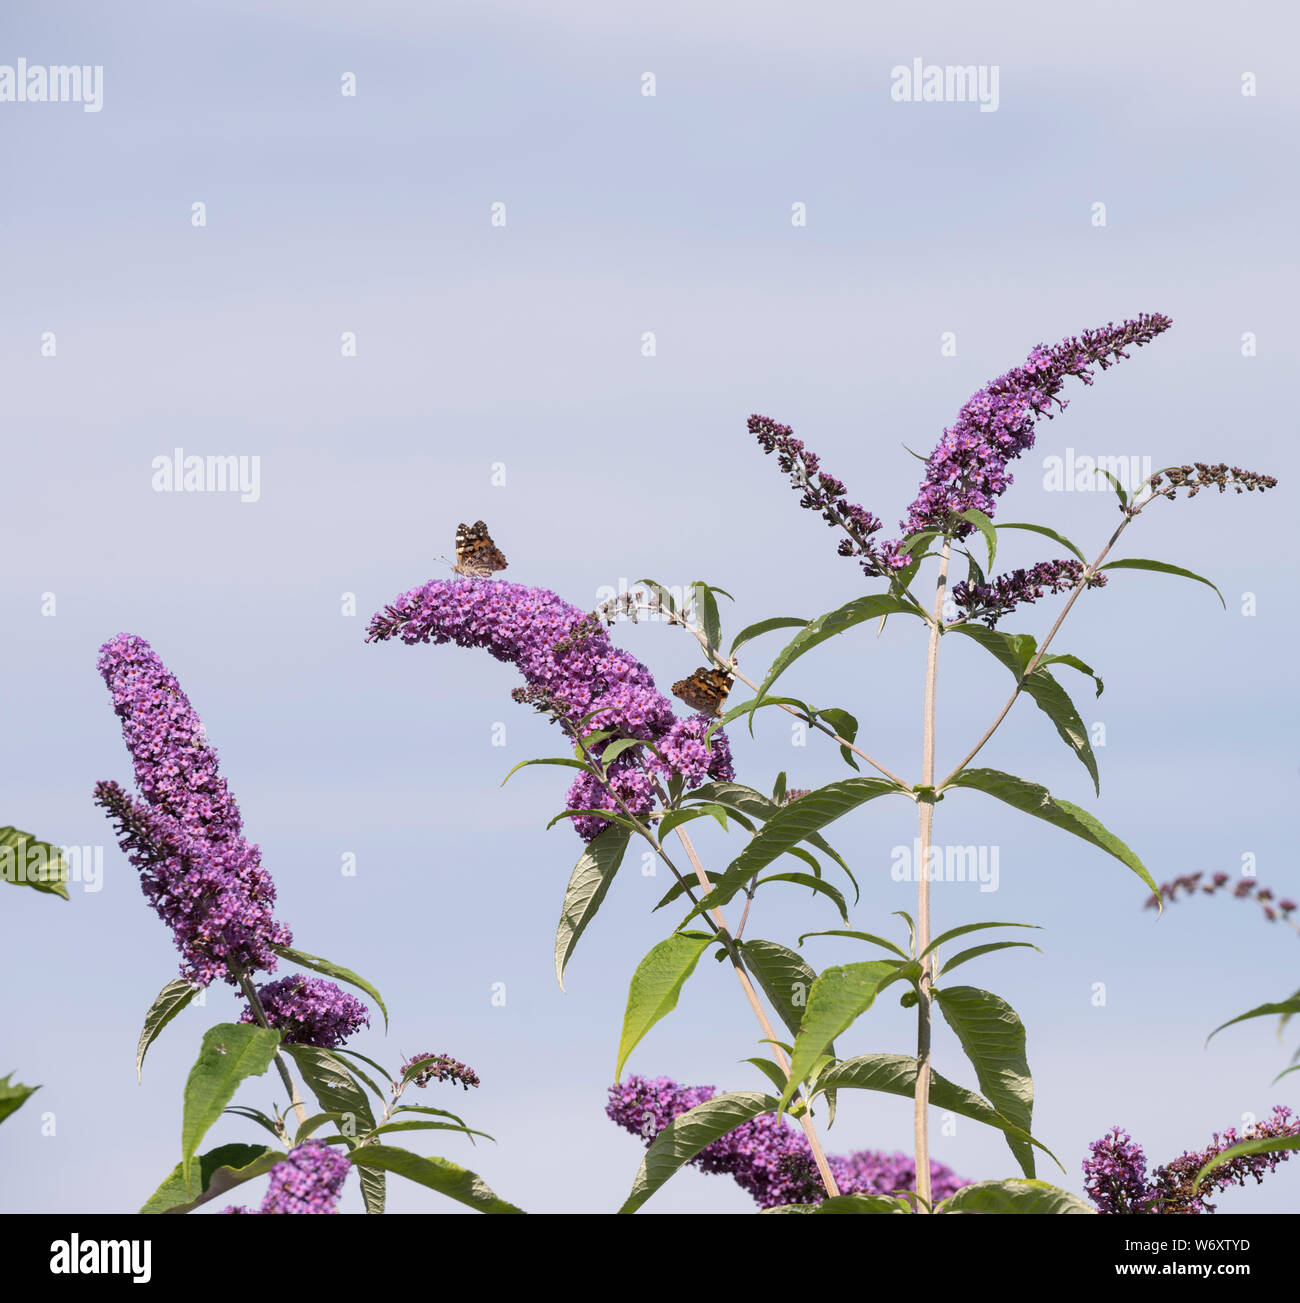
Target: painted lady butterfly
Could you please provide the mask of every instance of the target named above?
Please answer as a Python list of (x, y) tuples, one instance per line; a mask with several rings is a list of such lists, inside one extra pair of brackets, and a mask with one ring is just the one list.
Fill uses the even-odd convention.
[(462, 523), (458, 526), (455, 538), (456, 561), (454, 567), (455, 572), (471, 577), (484, 578), (490, 577), (493, 572), (507, 568), (506, 558), (491, 538), (484, 522), (480, 519), (471, 526)]

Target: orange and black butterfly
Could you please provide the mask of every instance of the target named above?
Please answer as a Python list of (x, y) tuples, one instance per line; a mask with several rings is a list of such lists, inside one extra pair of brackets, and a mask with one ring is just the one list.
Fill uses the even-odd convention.
[(471, 577), (484, 578), (490, 577), (493, 572), (507, 568), (506, 558), (493, 541), (484, 522), (480, 519), (471, 526), (462, 523), (458, 526), (455, 538), (456, 561), (454, 567), (455, 572)]
[(672, 693), (693, 709), (715, 717), (722, 716), (724, 704), (734, 682), (734, 675), (728, 671), (706, 667), (699, 667), (687, 678), (674, 683)]

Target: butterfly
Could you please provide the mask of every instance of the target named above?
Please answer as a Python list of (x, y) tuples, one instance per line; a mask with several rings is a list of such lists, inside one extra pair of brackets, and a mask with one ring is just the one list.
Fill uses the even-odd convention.
[(484, 578), (490, 577), (493, 572), (507, 568), (506, 558), (493, 541), (484, 522), (480, 519), (471, 526), (464, 523), (458, 525), (455, 538), (456, 561), (454, 567), (455, 572), (471, 577)]
[(721, 716), (724, 704), (733, 684), (734, 676), (731, 672), (709, 667), (699, 667), (687, 678), (674, 683), (672, 687), (672, 693), (693, 709), (712, 716)]

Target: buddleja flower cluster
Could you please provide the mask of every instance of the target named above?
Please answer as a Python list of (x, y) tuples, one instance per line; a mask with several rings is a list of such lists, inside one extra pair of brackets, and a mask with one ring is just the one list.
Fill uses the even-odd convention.
[[(954, 602), (965, 618), (978, 618), (994, 629), (999, 619), (1015, 610), (1021, 604), (1032, 604), (1043, 596), (1045, 591), (1056, 594), (1074, 587), (1083, 578), (1085, 566), (1077, 560), (1066, 559), (1038, 563), (1030, 569), (1017, 569), (999, 576), (989, 583), (963, 581), (953, 585), (951, 593)], [(1086, 586), (1090, 588), (1106, 586), (1106, 574), (1098, 573), (1088, 577)]]
[[(1202, 873), (1183, 875), (1161, 885), (1157, 895), (1152, 895), (1145, 903), (1145, 908), (1158, 908), (1161, 901), (1173, 903), (1181, 896), (1191, 897), (1199, 894), (1214, 895), (1225, 889), (1230, 880), (1228, 873), (1218, 872), (1206, 883)], [(1266, 919), (1271, 923), (1281, 918), (1295, 927), (1295, 923), (1291, 916), (1298, 908), (1297, 903), (1287, 897), (1277, 901), (1271, 888), (1259, 885), (1253, 878), (1241, 877), (1230, 893), (1234, 899), (1252, 899), (1259, 904)]]
[[(690, 1161), (706, 1173), (730, 1175), (763, 1209), (787, 1204), (820, 1202), (825, 1196), (806, 1138), (779, 1118), (767, 1114), (744, 1123), (705, 1148)], [(675, 1117), (714, 1097), (713, 1087), (683, 1087), (665, 1076), (655, 1079), (632, 1076), (610, 1087), (606, 1112), (611, 1120), (648, 1143)], [(827, 1160), (841, 1193), (887, 1194), (915, 1190), (915, 1162), (905, 1154), (862, 1151), (845, 1156), (828, 1156)], [(968, 1183), (942, 1164), (931, 1161), (933, 1199), (945, 1199)]]
[[(363, 1003), (328, 980), (295, 974), (257, 988), (258, 995), (269, 1025), (282, 1032), (282, 1043), (311, 1045), (323, 1048), (337, 1048), (362, 1026), (369, 1026), (369, 1012)], [(240, 1017), (241, 1024), (257, 1022), (251, 1005), (246, 1005)]]
[(801, 506), (820, 512), (827, 523), (844, 529), (848, 537), (840, 546), (840, 554), (857, 558), (867, 576), (886, 575), (906, 568), (912, 560), (902, 543), (916, 533), (933, 530), (962, 540), (976, 528), (960, 514), (975, 509), (992, 518), (998, 499), (1014, 483), (1006, 465), (1033, 446), (1037, 421), (1068, 405), (1058, 396), (1068, 375), (1091, 385), (1094, 366), (1105, 370), (1128, 355), (1127, 348), (1146, 344), (1173, 324), (1163, 314), (1141, 314), (1137, 319), (1091, 331), (1051, 346), (1036, 346), (1023, 365), (994, 380), (969, 399), (928, 458), (920, 490), (901, 525), (902, 539), (878, 543), (871, 537), (881, 529), (880, 520), (860, 506), (848, 503), (843, 483), (821, 470), (819, 460), (785, 427), (757, 414), (749, 418), (749, 428), (766, 452), (777, 452), (779, 464), (802, 494)]
[(1204, 1150), (1187, 1152), (1171, 1162), (1156, 1168), (1148, 1180), (1144, 1150), (1119, 1126), (1090, 1146), (1091, 1156), (1084, 1160), (1085, 1191), (1100, 1213), (1202, 1214), (1216, 1212), (1208, 1197), (1234, 1186), (1245, 1186), (1247, 1177), (1253, 1177), (1257, 1184), (1291, 1154), (1287, 1151), (1239, 1156), (1210, 1172), (1197, 1190), (1194, 1186), (1195, 1178), (1204, 1165), (1243, 1140), (1259, 1140), (1300, 1135), (1300, 1122), (1286, 1106), (1275, 1106), (1270, 1117), (1239, 1136), (1235, 1128), (1216, 1134)]
[(181, 975), (192, 984), (206, 987), (216, 977), (237, 985), (237, 972), (274, 971), (277, 961), (272, 947), (292, 944), (291, 931), (274, 918), (275, 885), (261, 864), (259, 848), (244, 837), (239, 809), (219, 771), (216, 752), (206, 741), (203, 725), (176, 680), (144, 639), (122, 633), (101, 647), (98, 668), (110, 691), (133, 762), (139, 799), (112, 781), (97, 783), (94, 799), (117, 823), (119, 844), (139, 872), (146, 899), (169, 927), (182, 957)]
[(259, 1209), (251, 1210), (244, 1206), (229, 1206), (222, 1211), (228, 1214), (332, 1214), (337, 1212), (337, 1204), (351, 1165), (347, 1157), (333, 1148), (315, 1139), (309, 1139), (289, 1153), (285, 1160), (271, 1169), (269, 1188)]
[[(535, 706), (580, 738), (608, 729), (615, 736), (653, 743), (658, 755), (640, 746), (624, 750), (610, 763), (607, 784), (584, 772), (567, 794), (570, 808), (594, 810), (622, 809), (638, 816), (656, 808), (658, 779), (680, 773), (694, 785), (706, 776), (728, 780), (734, 776), (726, 737), (716, 731), (707, 750), (701, 741), (710, 721), (702, 715), (679, 720), (669, 700), (656, 690), (650, 671), (630, 654), (614, 646), (602, 624), (547, 590), (501, 581), (462, 578), (432, 581), (403, 595), (372, 618), (366, 641), (400, 640), (408, 644), (453, 642), (460, 646), (486, 649), (496, 659), (515, 665), (528, 685), (515, 693), (516, 699)], [(580, 835), (588, 841), (609, 824), (593, 814), (573, 820)], [(613, 738), (607, 737), (590, 748), (598, 757)]]
[(404, 1080), (412, 1068), (422, 1064), (421, 1070), (411, 1079), (417, 1087), (423, 1088), (433, 1081), (450, 1081), (458, 1083), (466, 1090), (480, 1085), (480, 1079), (473, 1069), (448, 1055), (423, 1053), (416, 1055), (401, 1065), (400, 1077)]

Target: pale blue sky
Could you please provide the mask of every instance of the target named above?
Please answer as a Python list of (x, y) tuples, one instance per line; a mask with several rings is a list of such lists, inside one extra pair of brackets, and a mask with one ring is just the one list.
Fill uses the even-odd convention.
[[(1000, 520), (1048, 520), (1095, 552), (1116, 520), (1108, 496), (1042, 490), (1042, 458), (1065, 451), (1227, 461), (1279, 475), (1274, 495), (1158, 504), (1123, 546), (1210, 574), (1229, 601), (1179, 580), (1130, 573), (1080, 604), (1060, 640), (1105, 676), (1101, 701), (1071, 682), (1086, 721), (1107, 725), (1100, 800), (1044, 720), (1023, 702), (984, 757), (1095, 811), (1163, 878), (1258, 860), (1259, 880), (1295, 896), (1294, 567), (1282, 527), (1294, 514), (1296, 19), (1283, 5), (906, 6), (808, 5), (359, 4), (309, 3), (43, 5), (0, 15), (0, 63), (103, 64), (105, 107), (0, 103), (5, 469), (0, 817), (57, 842), (105, 845), (104, 890), (63, 902), (5, 889), (0, 939), (10, 995), (0, 1070), (44, 1087), (0, 1132), (0, 1209), (119, 1211), (139, 1206), (177, 1160), (181, 1089), (204, 1026), (238, 1007), (223, 991), (167, 1029), (136, 1086), (132, 1053), (143, 1015), (177, 960), (90, 796), (95, 780), (131, 775), (95, 654), (119, 630), (149, 638), (202, 714), (301, 947), (360, 970), (385, 992), (394, 1029), (356, 1042), (385, 1063), (420, 1049), (453, 1053), (483, 1077), (472, 1096), (436, 1090), (500, 1145), (432, 1144), (529, 1210), (612, 1210), (630, 1187), (639, 1147), (603, 1117), (628, 976), (677, 919), (648, 912), (667, 884), (629, 862), (558, 991), (550, 960), (561, 895), (580, 845), (565, 827), (543, 832), (565, 783), (540, 768), (498, 785), (517, 760), (560, 750), (560, 739), (508, 697), (514, 673), (479, 653), (362, 643), (367, 616), (397, 594), (439, 574), (457, 521), (487, 518), (517, 581), (550, 587), (581, 608), (621, 578), (708, 579), (736, 595), (728, 630), (772, 614), (815, 615), (862, 592), (860, 576), (744, 431), (752, 410), (788, 422), (891, 528), (914, 493), (918, 463), (969, 394), (1043, 342), (1143, 311), (1168, 312), (1176, 327), (1074, 400), (1021, 464)], [(1294, 935), (1229, 899), (1180, 904), (1157, 923), (1132, 875), (1099, 852), (970, 793), (939, 807), (938, 838), (1000, 847), (1000, 889), (936, 888), (936, 926), (983, 917), (1037, 922), (1044, 953), (997, 954), (966, 974), (1015, 1004), (1028, 1026), (1038, 1134), (1064, 1161), (1074, 1190), (1088, 1142), (1118, 1121), (1161, 1160), (1296, 1095), (1295, 1078), (1268, 1086), (1289, 1055), (1264, 1021), (1202, 1041), (1226, 1017), (1294, 990)], [(907, 775), (919, 767), (921, 647), (917, 630), (891, 626), (826, 647), (790, 673), (790, 691), (853, 709), (874, 754)], [(705, 963), (674, 1014), (635, 1051), (630, 1070), (727, 1088), (755, 1086), (756, 1029), (728, 973)], [(873, 805), (830, 831), (864, 883), (855, 925), (882, 932), (913, 891), (889, 881), (890, 850), (915, 835), (910, 810)], [(1007, 676), (963, 639), (940, 664), (939, 765), (955, 763), (1003, 701)], [(741, 779), (812, 786), (844, 774), (834, 747), (793, 748), (785, 716), (733, 737)], [(261, 457), (261, 498), (152, 492), (151, 460), (174, 449)], [(890, 68), (913, 60), (1000, 67), (999, 109), (891, 101)], [(904, 1100), (845, 1100), (827, 1148), (906, 1148), (911, 1128)], [(756, 904), (749, 932), (783, 941), (835, 921), (826, 904), (778, 886)], [(935, 1154), (971, 1179), (1012, 1174), (1001, 1139), (965, 1121)], [(615, 633), (667, 684), (697, 662), (682, 634), (648, 625)], [(750, 1203), (728, 1180), (684, 1172), (650, 1209), (744, 1210)], [(910, 1050), (912, 1017), (888, 1001), (840, 1043), (844, 1052)], [(1225, 1199), (1225, 1210), (1293, 1209), (1300, 1163)], [(939, 1029), (936, 1066), (972, 1085), (953, 1038)], [(807, 945), (814, 965), (869, 957), (825, 939)], [(1047, 601), (1005, 626), (1042, 635), (1057, 607)], [(1004, 541), (1011, 564), (1048, 556), (1021, 535)], [(393, 1208), (451, 1210), (412, 1186)], [(726, 842), (701, 833), (710, 866), (726, 864)], [(236, 1118), (212, 1140), (258, 1138)], [(743, 657), (752, 672), (776, 649), (772, 639)], [(239, 1097), (266, 1106), (270, 1077)]]

